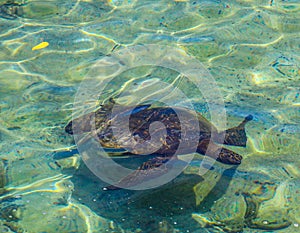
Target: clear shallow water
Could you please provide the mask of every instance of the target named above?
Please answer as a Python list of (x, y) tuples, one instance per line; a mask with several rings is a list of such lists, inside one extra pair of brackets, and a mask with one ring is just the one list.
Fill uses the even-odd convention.
[[(298, 232), (300, 223), (299, 192), (300, 165), (298, 160), (300, 127), (299, 108), (300, 5), (295, 1), (235, 1), (109, 1), (46, 1), (25, 1), (24, 6), (1, 5), (0, 24), (0, 143), (1, 231), (10, 232), (119, 232), (123, 230), (127, 232), (240, 232)], [(247, 125), (248, 143), (247, 148), (233, 148), (244, 157), (243, 163), (235, 170), (218, 162), (203, 177), (197, 176), (199, 160), (195, 160), (182, 175), (169, 184), (151, 191), (139, 192), (121, 190), (107, 194), (101, 190), (104, 184), (86, 169), (77, 152), (62, 154), (56, 153), (74, 147), (73, 139), (64, 132), (64, 127), (71, 118), (75, 93), (87, 73), (96, 60), (120, 48), (138, 44), (157, 44), (174, 46), (197, 58), (213, 75), (223, 95), (228, 115), (228, 126), (234, 126), (251, 112), (255, 120)], [(152, 93), (156, 79), (171, 83), (179, 74), (170, 70), (143, 67), (123, 73), (103, 96), (102, 100), (118, 91), (124, 83), (136, 82), (137, 89), (147, 86), (145, 95)], [(185, 91), (195, 103), (199, 111), (208, 116), (204, 101), (181, 77), (175, 85)], [(31, 51), (33, 47), (45, 40), (50, 45), (43, 49)]]

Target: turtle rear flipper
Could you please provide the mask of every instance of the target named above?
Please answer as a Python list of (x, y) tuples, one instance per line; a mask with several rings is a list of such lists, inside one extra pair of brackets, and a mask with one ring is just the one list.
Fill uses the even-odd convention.
[(221, 150), (217, 158), (217, 161), (219, 161), (223, 163), (228, 164), (239, 165), (241, 163), (242, 157), (242, 156), (226, 148), (221, 148)]
[(221, 145), (218, 145), (208, 139), (204, 139), (199, 142), (197, 150), (198, 153), (209, 156), (215, 159), (220, 162), (224, 163), (225, 164), (239, 165), (241, 163), (242, 157), (242, 156), (230, 150), (220, 146)]
[(246, 147), (247, 138), (245, 130), (245, 126), (247, 122), (251, 121), (253, 118), (253, 116), (251, 115), (247, 115), (249, 116), (245, 117), (244, 121), (239, 124), (238, 126), (228, 129), (225, 131), (225, 135), (224, 142), (220, 142), (223, 144), (229, 145), (236, 146)]

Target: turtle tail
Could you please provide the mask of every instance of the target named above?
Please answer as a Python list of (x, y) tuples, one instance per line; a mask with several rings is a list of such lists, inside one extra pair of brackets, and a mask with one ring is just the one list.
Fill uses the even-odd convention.
[(245, 147), (247, 142), (247, 136), (245, 130), (245, 124), (253, 119), (253, 117), (252, 115), (248, 115), (238, 126), (228, 129), (225, 132), (224, 144), (228, 145)]

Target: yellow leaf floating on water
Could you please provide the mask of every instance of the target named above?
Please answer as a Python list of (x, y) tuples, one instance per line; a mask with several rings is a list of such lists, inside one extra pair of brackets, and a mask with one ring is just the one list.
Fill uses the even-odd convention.
[(43, 42), (37, 45), (32, 48), (32, 51), (37, 50), (39, 50), (47, 47), (49, 44), (48, 42)]

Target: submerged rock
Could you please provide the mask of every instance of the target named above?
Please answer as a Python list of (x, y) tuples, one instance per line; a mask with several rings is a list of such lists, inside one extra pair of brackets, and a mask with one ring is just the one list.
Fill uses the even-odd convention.
[[(291, 224), (291, 220), (289, 215), (292, 208), (290, 204), (291, 196), (289, 181), (285, 181), (281, 183), (270, 182), (266, 176), (263, 183), (255, 179), (257, 175), (249, 173), (246, 177), (239, 177), (243, 173), (236, 172), (233, 183), (227, 190), (225, 195), (210, 203), (210, 208), (205, 211), (201, 208), (202, 213), (195, 213), (191, 216), (199, 223), (202, 228), (212, 228), (217, 231), (234, 232), (242, 232), (245, 228), (249, 228), (257, 230), (277, 230), (289, 227)], [(224, 184), (224, 171), (222, 177), (216, 173), (215, 176), (211, 175), (215, 172), (211, 172), (212, 173), (209, 177), (215, 177)], [(211, 198), (210, 195), (215, 194), (212, 190), (204, 199), (201, 198), (201, 205), (204, 206), (205, 200)], [(198, 183), (198, 195), (204, 194), (201, 190), (201, 183)]]
[[(234, 196), (226, 197), (226, 196), (218, 200), (215, 205), (212, 209), (212, 213), (214, 213), (214, 219), (218, 222), (223, 222), (221, 223), (225, 225), (222, 228), (227, 231), (232, 232), (239, 232), (243, 230), (244, 226), (244, 218), (246, 211), (246, 207), (247, 209), (246, 203), (242, 195), (232, 195)], [(214, 211), (218, 209), (223, 209), (223, 211)]]
[(18, 221), (21, 217), (21, 211), (18, 205), (14, 204), (12, 204), (4, 207), (2, 208), (1, 206), (0, 214), (1, 218), (9, 222), (12, 221)]
[[(9, 196), (7, 197), (2, 197), (0, 200), (0, 226), (3, 226), (1, 227), (0, 228), (1, 232), (14, 232), (19, 233), (24, 232), (19, 223), (19, 220), (23, 219), (22, 218), (22, 207), (23, 206), (18, 203), (18, 199)], [(8, 231), (4, 231), (5, 228)]]
[(220, 198), (212, 208), (210, 212), (203, 214), (195, 214), (197, 213), (192, 214), (193, 219), (199, 223), (202, 228), (213, 228), (220, 232), (224, 231), (231, 232), (241, 232), (243, 229), (245, 224), (244, 221), (244, 217), (246, 213), (246, 203), (241, 195), (236, 196)]
[(257, 216), (251, 221), (251, 225), (249, 227), (262, 229), (271, 230), (281, 229), (289, 226), (291, 223), (288, 216), (288, 212), (289, 210), (286, 197), (287, 193), (287, 182), (283, 182), (277, 187), (275, 195), (270, 199), (261, 203), (257, 213)]

